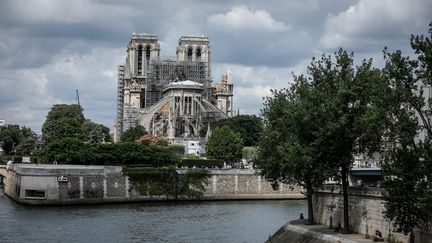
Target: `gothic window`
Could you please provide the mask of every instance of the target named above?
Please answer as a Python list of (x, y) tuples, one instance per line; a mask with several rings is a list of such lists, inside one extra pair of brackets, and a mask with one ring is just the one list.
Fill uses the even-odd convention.
[(192, 47), (189, 47), (188, 50), (187, 55), (187, 59), (188, 61), (192, 61), (192, 57), (193, 53)]
[(149, 61), (150, 59), (150, 53), (151, 47), (148, 45), (146, 48), (146, 60)]
[(138, 58), (137, 64), (138, 62), (138, 75), (141, 75), (142, 73), (142, 57), (143, 47), (140, 45), (138, 48), (137, 53), (138, 51), (137, 60)]
[(140, 107), (141, 109), (146, 108), (146, 104), (145, 99), (146, 95), (145, 93), (145, 89), (141, 89), (140, 96)]
[(201, 61), (201, 48), (198, 48), (196, 52), (196, 59), (197, 61)]

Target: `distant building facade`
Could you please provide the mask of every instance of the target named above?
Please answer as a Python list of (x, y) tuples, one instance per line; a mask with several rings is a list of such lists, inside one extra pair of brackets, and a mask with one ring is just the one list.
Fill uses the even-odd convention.
[(196, 140), (199, 136), (200, 129), (207, 126), (211, 121), (233, 116), (233, 86), (230, 73), (223, 74), (220, 84), (212, 85), (211, 66), (211, 49), (208, 38), (203, 36), (183, 36), (179, 40), (175, 58), (160, 58), (160, 45), (156, 35), (140, 34), (133, 33), (127, 47), (127, 56), (124, 65), (119, 65), (118, 72), (117, 114), (115, 125), (114, 140), (119, 141), (122, 133), (132, 127), (139, 125), (144, 126), (149, 134), (165, 137), (173, 142), (181, 140)]

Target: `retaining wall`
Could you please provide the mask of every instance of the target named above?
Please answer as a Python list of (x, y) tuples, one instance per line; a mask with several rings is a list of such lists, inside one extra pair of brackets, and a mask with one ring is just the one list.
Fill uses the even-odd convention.
[[(351, 231), (364, 235), (374, 235), (375, 230), (379, 230), (387, 240), (394, 242), (408, 242), (408, 237), (399, 233), (394, 233), (392, 223), (384, 218), (383, 212), (385, 208), (382, 196), (382, 189), (375, 187), (349, 187), (348, 193), (349, 195), (349, 223)], [(333, 227), (336, 227), (339, 222), (343, 226), (343, 198), (341, 188), (336, 185), (332, 186), (326, 185), (316, 191), (313, 200), (314, 214), (316, 222), (323, 225), (330, 226), (331, 218)], [(416, 242), (423, 243), (428, 243), (432, 242), (432, 238), (427, 233), (416, 231), (415, 236)]]
[[(124, 175), (121, 166), (92, 166), (70, 165), (33, 165), (15, 164), (7, 171), (7, 175), (4, 181), (6, 194), (19, 203), (28, 204), (71, 204), (94, 203), (165, 200), (173, 199), (163, 196), (141, 195), (131, 184), (128, 176)], [(211, 170), (211, 177), (205, 191), (204, 196), (199, 200), (216, 200), (267, 199), (303, 199), (300, 188), (281, 184), (279, 190), (275, 191), (268, 182), (256, 174), (256, 170), (233, 170)], [(195, 198), (182, 198), (182, 200), (198, 200)]]

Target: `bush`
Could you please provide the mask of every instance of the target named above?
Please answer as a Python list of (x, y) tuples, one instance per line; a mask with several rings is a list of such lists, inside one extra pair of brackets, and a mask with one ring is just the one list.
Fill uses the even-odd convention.
[(66, 138), (59, 141), (48, 144), (40, 151), (41, 158), (46, 162), (51, 162), (56, 161), (63, 164), (81, 164), (104, 165), (117, 165), (140, 164), (147, 164), (156, 167), (168, 166), (177, 164), (179, 159), (173, 151), (170, 148), (151, 145), (140, 144), (135, 142), (116, 143), (96, 144), (86, 144), (74, 138)]
[(0, 164), (6, 164), (7, 162), (7, 161), (11, 159), (11, 157), (6, 155), (0, 155)]

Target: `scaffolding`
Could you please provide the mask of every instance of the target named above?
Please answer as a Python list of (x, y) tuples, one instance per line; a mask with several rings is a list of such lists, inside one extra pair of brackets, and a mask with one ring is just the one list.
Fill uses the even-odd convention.
[(178, 80), (182, 81), (186, 80), (190, 80), (199, 83), (206, 84), (210, 77), (209, 74), (208, 62), (188, 61), (162, 60), (152, 60), (149, 64), (148, 75), (147, 75), (149, 83), (150, 84), (161, 86), (168, 84), (173, 81)]
[[(124, 131), (139, 124), (144, 125), (148, 131), (156, 135), (175, 137), (197, 136), (201, 127), (206, 126), (211, 121), (227, 117), (226, 111), (219, 108), (217, 99), (225, 94), (215, 95), (215, 91), (212, 87), (209, 38), (189, 36), (180, 38), (176, 57), (160, 58), (160, 48), (155, 35), (133, 35), (128, 47), (128, 55), (125, 66), (119, 67), (119, 85), (116, 131), (120, 135)], [(168, 102), (169, 96), (165, 89), (171, 82), (181, 82), (187, 80), (197, 83), (200, 88), (197, 94), (199, 98), (185, 101), (186, 109), (194, 111), (189, 113), (176, 112), (171, 109), (175, 102), (172, 100)], [(182, 97), (188, 92), (193, 92), (186, 87), (176, 88), (178, 95)], [(196, 97), (194, 93), (191, 97)]]
[(119, 141), (123, 131), (123, 116), (124, 108), (123, 110), (124, 96), (124, 66), (119, 64), (118, 69), (118, 84), (117, 105), (117, 112), (116, 123), (115, 128), (116, 132), (115, 141)]
[(163, 86), (175, 81), (179, 81), (190, 80), (198, 83), (202, 83), (206, 88), (204, 89), (207, 91), (207, 86), (211, 84), (209, 68), (207, 62), (187, 61), (177, 61), (168, 59), (166, 60), (152, 60), (148, 62), (147, 77), (144, 83), (146, 86), (145, 95), (146, 103), (145, 108), (149, 107), (157, 103), (162, 97), (162, 92)]

